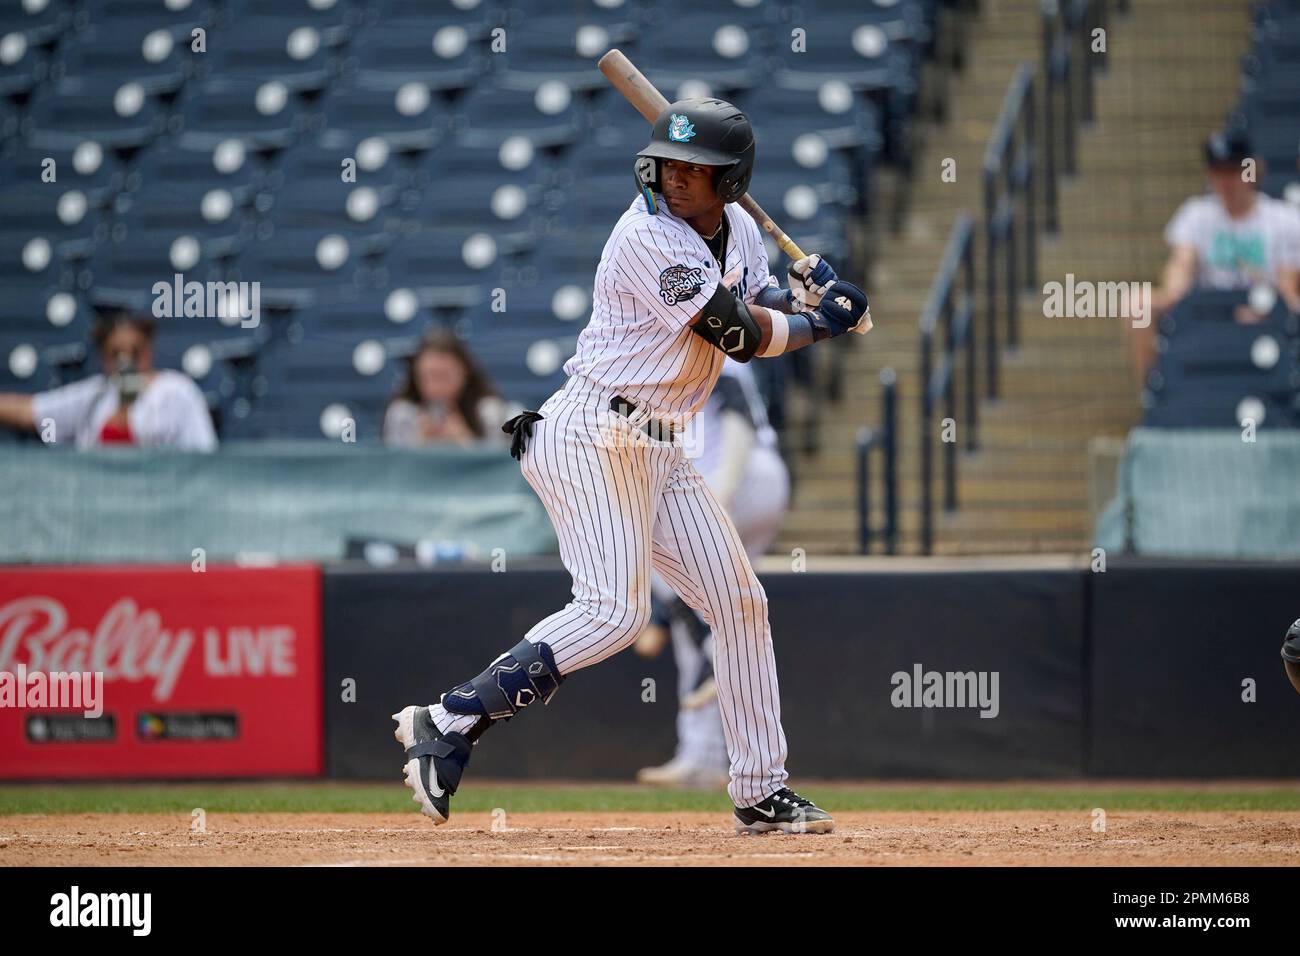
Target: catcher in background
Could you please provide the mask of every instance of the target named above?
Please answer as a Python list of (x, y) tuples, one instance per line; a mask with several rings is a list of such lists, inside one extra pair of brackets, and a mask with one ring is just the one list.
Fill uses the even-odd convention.
[[(789, 475), (750, 367), (727, 359), (714, 390), (693, 424), (697, 431), (687, 442), (688, 455), (729, 515), (751, 560), (765, 553), (779, 531), (789, 502)], [(724, 788), (728, 780), (728, 758), (713, 669), (713, 637), (704, 621), (656, 574), (651, 582), (654, 605), (651, 623), (635, 642), (634, 649), (643, 656), (656, 657), (671, 638), (678, 679), (677, 747), (673, 758), (661, 766), (642, 768), (636, 780), (654, 786)]]

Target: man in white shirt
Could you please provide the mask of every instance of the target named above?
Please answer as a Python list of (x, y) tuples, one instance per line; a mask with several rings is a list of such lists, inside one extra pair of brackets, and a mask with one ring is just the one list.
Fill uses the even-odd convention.
[(113, 444), (207, 452), (216, 449), (217, 441), (206, 401), (192, 379), (179, 372), (154, 368), (153, 342), (155, 329), (153, 321), (123, 313), (97, 321), (92, 337), (105, 372), (50, 391), (33, 394), (0, 394), (0, 423), (21, 430), (35, 430), (47, 444), (70, 445), (80, 449)]
[[(1270, 284), (1293, 311), (1300, 311), (1300, 213), (1289, 204), (1258, 192), (1257, 181), (1261, 173), (1249, 139), (1240, 130), (1216, 133), (1208, 141), (1204, 150), (1211, 193), (1186, 199), (1165, 228), (1164, 237), (1171, 250), (1158, 288), (1153, 291), (1147, 318), (1157, 318), (1194, 289), (1235, 290)], [(1155, 323), (1148, 321), (1131, 327), (1131, 358), (1136, 376), (1142, 381), (1155, 360)], [(1237, 321), (1258, 321), (1258, 317), (1246, 310), (1238, 310)], [(1256, 161), (1254, 175), (1246, 176), (1250, 161)]]

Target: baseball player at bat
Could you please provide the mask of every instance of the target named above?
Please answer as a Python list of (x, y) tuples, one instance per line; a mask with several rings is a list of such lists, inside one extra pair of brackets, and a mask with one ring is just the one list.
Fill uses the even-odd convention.
[(650, 143), (637, 154), (634, 165), (638, 194), (614, 227), (595, 273), (592, 316), (566, 365), (567, 383), (537, 410), (507, 421), (515, 457), (554, 524), (564, 565), (573, 577), (572, 602), (540, 622), (477, 675), (451, 687), (429, 706), (409, 706), (394, 714), (396, 738), (406, 752), (405, 779), (424, 815), (443, 824), (474, 747), (487, 730), (537, 702), (548, 703), (568, 677), (632, 645), (649, 620), (651, 571), (658, 572), (707, 623), (714, 637), (713, 666), (730, 768), (729, 790), (737, 832), (824, 833), (834, 829), (831, 815), (787, 787), (787, 754), (766, 596), (731, 520), (683, 450), (681, 429), (708, 399), (728, 355), (740, 362), (783, 354), (848, 332), (869, 319), (867, 296), (822, 261), (800, 261), (792, 271), (793, 291), (777, 287), (757, 224), (732, 204), (746, 192), (754, 168), (755, 146), (750, 122), (740, 110), (718, 99), (692, 98), (672, 103), (656, 117)]

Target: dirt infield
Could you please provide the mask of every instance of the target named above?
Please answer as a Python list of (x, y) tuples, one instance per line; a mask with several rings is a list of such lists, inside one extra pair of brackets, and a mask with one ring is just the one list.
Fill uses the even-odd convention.
[(252, 813), (208, 814), (205, 833), (192, 833), (188, 814), (13, 815), (0, 817), (0, 866), (49, 865), (316, 865), (320, 866), (469, 865), (960, 865), (1300, 865), (1300, 812), (1114, 812), (1105, 819), (1105, 832), (1094, 832), (1092, 816), (1075, 812), (937, 812), (838, 813), (836, 833), (816, 836), (735, 836), (726, 817), (711, 813), (562, 813), (462, 814), (438, 829), (415, 814), (328, 813)]

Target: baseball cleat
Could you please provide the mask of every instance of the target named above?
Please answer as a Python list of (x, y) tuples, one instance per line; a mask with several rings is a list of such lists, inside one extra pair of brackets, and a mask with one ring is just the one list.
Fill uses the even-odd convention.
[(729, 781), (729, 774), (724, 771), (711, 769), (685, 761), (680, 757), (675, 757), (666, 764), (659, 766), (642, 768), (636, 775), (637, 782), (647, 785), (670, 788), (699, 789), (718, 789), (725, 788)]
[(448, 822), (450, 797), (455, 793), (471, 751), (471, 743), (461, 734), (443, 734), (436, 726), (427, 707), (408, 706), (392, 716), (397, 724), (393, 736), (405, 749), (408, 760), (403, 768), (405, 783), (413, 792), (412, 800), (420, 805), (421, 812), (439, 825)]
[(812, 833), (831, 833), (834, 828), (833, 818), (826, 812), (788, 788), (782, 788), (755, 806), (748, 808), (736, 808), (734, 813), (735, 829), (738, 834), (763, 833), (776, 831), (789, 834)]

